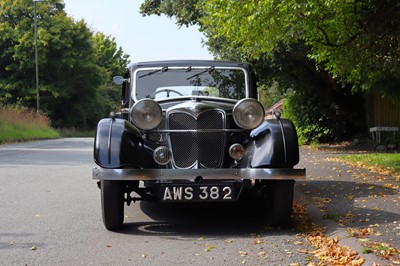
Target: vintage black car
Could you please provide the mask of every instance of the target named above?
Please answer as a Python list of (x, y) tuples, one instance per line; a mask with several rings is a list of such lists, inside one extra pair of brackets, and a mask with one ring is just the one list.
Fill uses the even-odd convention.
[(272, 119), (266, 120), (264, 108), (257, 99), (256, 78), (250, 64), (235, 62), (199, 60), (172, 60), (168, 61), (142, 62), (129, 65), (124, 76), (114, 78), (115, 83), (122, 85), (122, 107), (121, 111), (99, 121), (94, 146), (94, 161), (98, 166), (93, 169), (93, 178), (99, 180), (98, 185), (101, 190), (101, 203), (104, 226), (111, 231), (123, 226), (125, 203), (129, 206), (132, 201), (141, 200), (151, 200), (163, 202), (227, 202), (237, 201), (249, 194), (262, 195), (259, 200), (264, 201), (271, 226), (287, 226), (292, 212), (293, 191), (295, 180), (305, 178), (305, 169), (294, 169), (299, 160), (299, 151), (296, 130), (292, 122), (280, 118), (279, 113)]

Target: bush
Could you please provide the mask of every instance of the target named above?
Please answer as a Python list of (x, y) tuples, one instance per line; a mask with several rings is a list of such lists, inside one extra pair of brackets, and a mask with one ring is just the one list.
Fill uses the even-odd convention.
[(283, 106), (283, 115), (293, 121), (297, 128), (300, 144), (321, 143), (329, 143), (351, 139), (355, 136), (366, 132), (366, 126), (362, 95), (358, 94), (346, 94), (333, 91), (312, 89), (299, 92), (293, 92), (288, 94)]
[(331, 140), (333, 137), (333, 133), (327, 122), (328, 118), (327, 114), (323, 114), (321, 108), (314, 97), (305, 93), (294, 92), (289, 94), (288, 94), (284, 102), (283, 109), (284, 117), (285, 117), (293, 121), (297, 129), (300, 144), (306, 144), (324, 142)]

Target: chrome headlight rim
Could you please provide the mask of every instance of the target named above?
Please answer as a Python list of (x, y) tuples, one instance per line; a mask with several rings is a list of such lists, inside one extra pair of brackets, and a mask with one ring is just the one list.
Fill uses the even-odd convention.
[(161, 123), (162, 119), (162, 110), (160, 105), (155, 101), (151, 99), (141, 99), (134, 104), (131, 109), (130, 112), (131, 119), (134, 125), (143, 130), (150, 130), (155, 128)]
[(262, 105), (258, 100), (250, 98), (245, 98), (236, 103), (233, 109), (233, 117), (236, 124), (240, 127), (244, 129), (251, 130), (258, 127), (264, 121), (265, 113), (264, 107)]

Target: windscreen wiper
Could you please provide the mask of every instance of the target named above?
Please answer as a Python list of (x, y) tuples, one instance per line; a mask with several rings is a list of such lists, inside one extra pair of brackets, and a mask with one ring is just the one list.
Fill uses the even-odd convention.
[(137, 78), (143, 78), (141, 77), (149, 76), (156, 73), (160, 72), (164, 72), (168, 71), (168, 66), (165, 66), (161, 68), (147, 73), (140, 76)]
[(212, 66), (208, 68), (207, 69), (196, 74), (187, 78), (187, 80), (189, 80), (193, 78), (201, 75), (207, 72), (210, 72), (214, 70), (215, 68), (215, 66)]

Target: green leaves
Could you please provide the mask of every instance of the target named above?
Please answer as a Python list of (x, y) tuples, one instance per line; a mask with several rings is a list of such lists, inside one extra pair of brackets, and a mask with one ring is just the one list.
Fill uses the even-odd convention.
[[(113, 76), (122, 74), (128, 62), (129, 57), (117, 45), (114, 38), (100, 33), (94, 34), (84, 21), (75, 21), (64, 12), (64, 3), (60, 0), (54, 0), (36, 3), (37, 10), (38, 38), (38, 50), (40, 101), (41, 110), (49, 114), (56, 127), (93, 127), (99, 119), (115, 109), (120, 95), (119, 90), (110, 85)], [(28, 0), (5, 0), (0, 3), (0, 48), (2, 52), (0, 56), (0, 103), (7, 104), (13, 104), (17, 103), (31, 108), (36, 106), (35, 70), (33, 18), (33, 2)]]
[(301, 1), (294, 0), (272, 1), (255, 1), (207, 0), (202, 6), (204, 15), (199, 19), (202, 25), (202, 29), (209, 40), (208, 44), (214, 45), (218, 41), (222, 41), (227, 47), (215, 49), (217, 53), (224, 54), (219, 50), (228, 50), (232, 48), (243, 57), (254, 60), (263, 55), (269, 55), (278, 49), (280, 45), (290, 45), (300, 42), (305, 43), (310, 49), (307, 55), (339, 81), (353, 84), (356, 89), (368, 90), (382, 82), (392, 90), (388, 80), (392, 80), (395, 84), (399, 84), (398, 74), (400, 70), (399, 58), (400, 24), (400, 6), (397, 1), (391, 0), (377, 1), (373, 0), (363, 1), (321, 0)]

